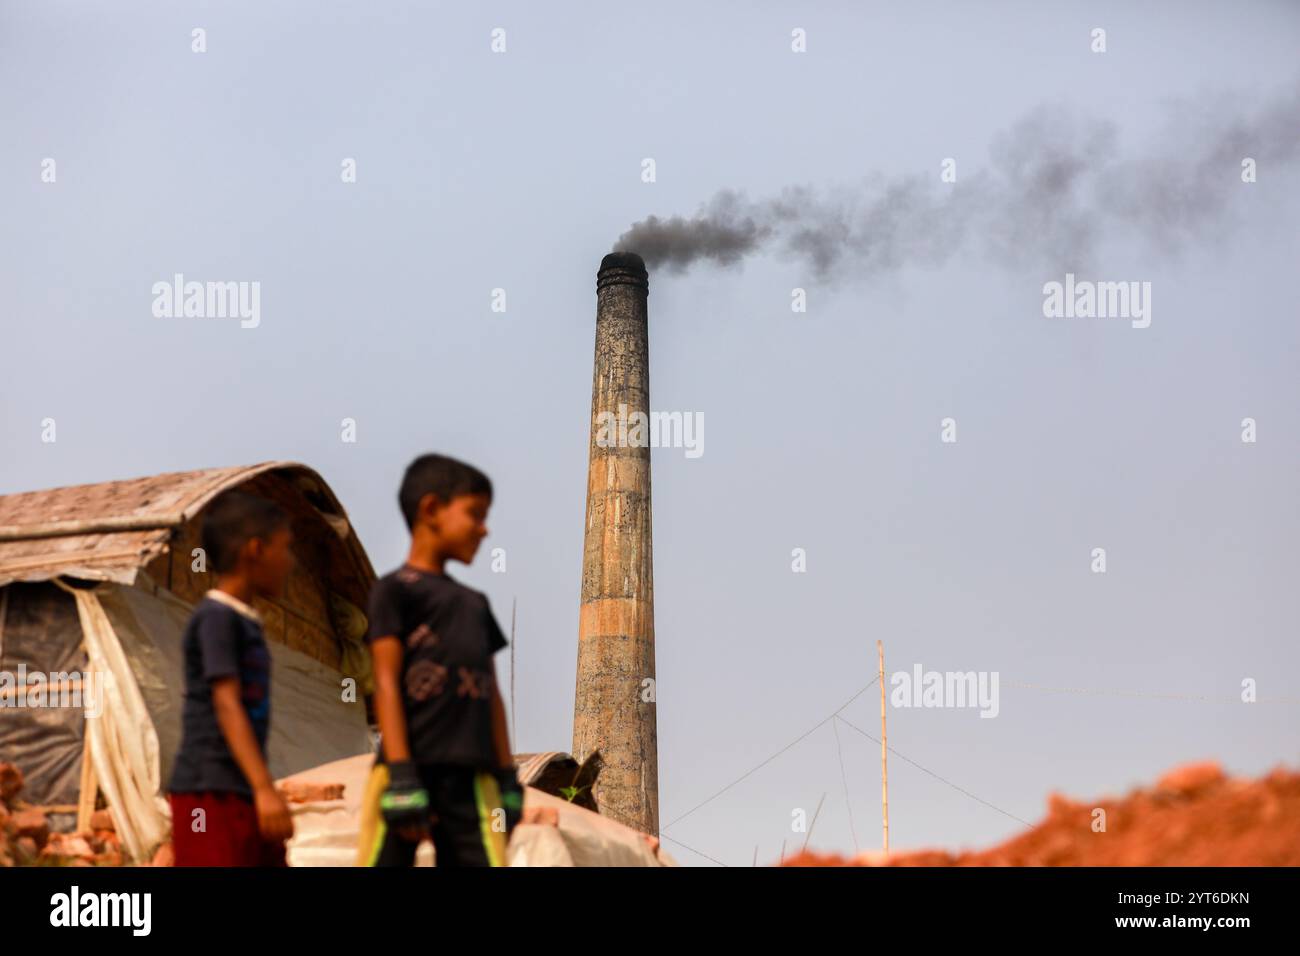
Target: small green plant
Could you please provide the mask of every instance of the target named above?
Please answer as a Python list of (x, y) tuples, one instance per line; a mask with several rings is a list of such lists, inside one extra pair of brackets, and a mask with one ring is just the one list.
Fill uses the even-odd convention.
[(568, 802), (572, 802), (585, 790), (589, 787), (566, 786), (559, 789), (562, 795), (563, 794)]

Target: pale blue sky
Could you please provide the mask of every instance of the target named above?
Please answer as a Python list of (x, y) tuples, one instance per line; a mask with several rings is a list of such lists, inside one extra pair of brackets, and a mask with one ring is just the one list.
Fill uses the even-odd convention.
[[(977, 171), (997, 133), (1042, 105), (1109, 119), (1137, 145), (1159, 128), (1168, 102), (1229, 94), (1248, 110), (1295, 85), (1300, 9), (1285, 3), (1008, 4), (595, 4), (151, 3), (120, 6), (0, 1), (0, 300), (5, 316), (0, 383), (0, 493), (277, 458), (315, 466), (344, 501), (378, 570), (394, 567), (406, 547), (394, 494), (403, 466), (419, 451), (442, 450), (482, 465), (498, 486), (488, 546), (508, 549), (508, 573), (491, 574), (485, 555), (461, 577), (488, 593), (504, 626), (518, 598), (518, 750), (570, 747), (597, 264), (621, 231), (647, 214), (689, 213), (724, 186), (763, 196), (793, 184), (830, 188), (874, 175), (935, 174), (944, 156)], [(1123, 791), (1182, 761), (1214, 757), (1244, 775), (1297, 759), (1300, 341), (1294, 280), (1300, 218), (1296, 171), (1265, 167), (1234, 209), (1240, 225), (1170, 261), (1124, 244), (1097, 250), (1100, 275), (1154, 283), (1153, 325), (1044, 319), (1040, 287), (1070, 267), (1008, 269), (962, 254), (943, 267), (828, 288), (775, 254), (733, 270), (650, 276), (652, 406), (705, 414), (705, 455), (654, 452), (654, 542), (662, 821), (672, 821), (818, 723), (874, 676), (877, 637), (894, 669), (998, 670), (1003, 684), (998, 719), (952, 710), (891, 710), (889, 743), (916, 762), (1022, 821), (1038, 820), (1053, 789), (1084, 799)], [(794, 810), (826, 800), (811, 844), (846, 852), (854, 847), (834, 736), (829, 724), (665, 834), (730, 865), (776, 859)], [(893, 758), (890, 815), (893, 846), (983, 846), (1020, 830), (1018, 822)], [(190, 278), (261, 281), (261, 325), (152, 317), (150, 286), (178, 271)], [(841, 728), (848, 793), (860, 846), (879, 845), (879, 747)], [(1212, 697), (1219, 702), (1049, 693), (1009, 683)], [(875, 688), (844, 715), (874, 735), (879, 713)], [(1290, 703), (1232, 704), (1245, 677)], [(790, 313), (792, 287), (809, 289), (808, 314)], [(957, 445), (939, 443), (939, 420), (958, 420)], [(1092, 27), (1108, 29), (1108, 53), (1089, 52)], [(1108, 549), (1108, 574), (1090, 573), (1090, 551)], [(791, 28), (808, 30), (808, 53), (790, 53)], [(807, 549), (808, 573), (790, 573), (791, 548)], [(339, 441), (341, 418), (358, 420), (358, 443)], [(340, 183), (342, 158), (357, 158), (358, 183)], [(489, 52), (492, 28), (506, 28), (508, 53)], [(1239, 441), (1244, 416), (1258, 420), (1259, 442)], [(190, 52), (194, 26), (207, 29), (207, 54)], [(39, 181), (43, 158), (57, 160), (57, 184)], [(58, 442), (40, 443), (44, 417), (57, 419)], [(640, 182), (642, 158), (657, 160), (658, 182)], [(489, 311), (494, 287), (507, 289), (508, 312)], [(669, 843), (684, 864), (708, 861)]]

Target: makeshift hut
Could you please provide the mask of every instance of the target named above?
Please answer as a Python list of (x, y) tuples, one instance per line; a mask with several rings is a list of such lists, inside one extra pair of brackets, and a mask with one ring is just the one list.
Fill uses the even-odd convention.
[(272, 650), (273, 708), (268, 754), (272, 775), (283, 776), (372, 749), (364, 703), (370, 681), (363, 611), (374, 571), (341, 505), (317, 472), (296, 463), (273, 462), (253, 466), (205, 470), (0, 496), (0, 759), (17, 764), (25, 777), (23, 800), (46, 810), (55, 829), (84, 829), (101, 795), (125, 848), (138, 860), (146, 859), (170, 834), (164, 789), (179, 742), (183, 693), (181, 634), (191, 609), (213, 583), (199, 546), (204, 509), (222, 491), (237, 489), (275, 501), (291, 515), (296, 564), (281, 600), (256, 602)]

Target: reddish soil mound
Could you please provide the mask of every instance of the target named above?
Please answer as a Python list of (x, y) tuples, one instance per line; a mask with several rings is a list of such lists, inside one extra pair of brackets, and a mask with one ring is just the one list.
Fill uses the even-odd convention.
[[(955, 853), (939, 850), (894, 853), (886, 861), (877, 851), (853, 858), (806, 853), (785, 860), (785, 866), (842, 866), (865, 865), (918, 866), (1300, 866), (1300, 774), (1278, 769), (1258, 781), (1228, 778), (1217, 763), (1209, 762), (1176, 767), (1151, 788), (1135, 790), (1125, 798), (1076, 803), (1056, 793), (1049, 797), (1047, 818), (1027, 832), (989, 850)], [(1104, 830), (1097, 809), (1104, 810)]]

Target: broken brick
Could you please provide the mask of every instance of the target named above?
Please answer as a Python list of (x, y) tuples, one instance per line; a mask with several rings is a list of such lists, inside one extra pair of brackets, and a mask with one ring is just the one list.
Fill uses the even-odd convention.
[(0, 763), (0, 801), (9, 805), (24, 786), (23, 775), (17, 766), (11, 763)]
[(20, 838), (28, 838), (32, 840), (38, 849), (45, 844), (49, 837), (49, 828), (45, 813), (38, 809), (26, 809), (15, 812), (12, 816), (11, 822), (16, 835)]
[(343, 783), (310, 783), (295, 781), (283, 781), (278, 784), (278, 790), (287, 803), (306, 803), (323, 802), (342, 799), (345, 787)]
[(1205, 761), (1177, 767), (1161, 777), (1156, 786), (1157, 791), (1189, 796), (1202, 792), (1226, 780), (1222, 767), (1215, 761)]
[(57, 833), (51, 835), (40, 854), (42, 858), (90, 859), (95, 855), (93, 849), (82, 836)]

